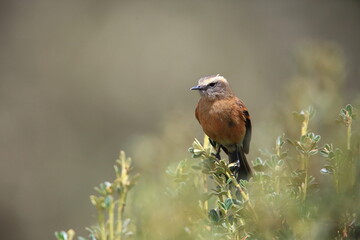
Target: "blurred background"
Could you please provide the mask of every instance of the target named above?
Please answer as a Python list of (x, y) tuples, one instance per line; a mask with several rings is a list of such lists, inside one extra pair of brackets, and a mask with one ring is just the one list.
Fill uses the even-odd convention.
[[(231, 1), (202, 0), (194, 1), (114, 1), (81, 0), (77, 1), (21, 0), (1, 0), (0, 5), (0, 233), (0, 239), (54, 239), (53, 231), (73, 228), (82, 235), (86, 235), (85, 226), (93, 225), (95, 213), (88, 198), (96, 184), (114, 178), (112, 166), (121, 149), (133, 158), (136, 170), (142, 176), (129, 201), (129, 209), (143, 239), (161, 239), (167, 231), (172, 231), (171, 226), (163, 225), (152, 226), (151, 222), (162, 221), (171, 207), (154, 212), (150, 206), (156, 202), (165, 206), (166, 168), (191, 155), (187, 151), (194, 138), (202, 139), (203, 134), (194, 116), (194, 112), (199, 96), (189, 90), (201, 76), (219, 73), (227, 78), (237, 96), (244, 100), (252, 115), (253, 129), (252, 149), (249, 158), (253, 159), (259, 154), (257, 149), (271, 146), (276, 136), (285, 133), (296, 136), (301, 130), (290, 126), (292, 112), (321, 103), (322, 108), (318, 109), (318, 124), (310, 127), (326, 136), (326, 131), (319, 132), (327, 124), (331, 125), (343, 103), (359, 103), (360, 75), (360, 1), (326, 1)], [(334, 117), (322, 119), (322, 112)], [(151, 225), (153, 233), (147, 233)]]

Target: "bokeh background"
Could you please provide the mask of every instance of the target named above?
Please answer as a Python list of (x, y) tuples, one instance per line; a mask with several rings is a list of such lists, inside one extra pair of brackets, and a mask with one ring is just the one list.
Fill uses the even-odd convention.
[[(220, 73), (227, 78), (238, 96), (243, 99), (252, 114), (254, 129), (250, 158), (254, 159), (258, 154), (257, 148), (271, 146), (273, 139), (287, 129), (287, 118), (291, 118), (292, 111), (321, 103), (325, 105), (323, 110), (336, 118), (341, 103), (358, 102), (360, 84), (360, 1), (321, 1), (266, 1), (212, 0), (182, 1), (68, 0), (62, 1), (40, 0), (1, 0), (0, 5), (0, 222), (0, 239), (53, 239), (53, 231), (71, 228), (86, 236), (85, 226), (95, 224), (94, 213), (88, 197), (93, 191), (93, 186), (114, 177), (112, 166), (121, 149), (133, 158), (136, 170), (142, 176), (129, 201), (129, 209), (135, 218), (140, 237), (147, 238), (150, 225), (152, 234), (148, 239), (159, 239), (171, 230), (170, 226), (150, 223), (162, 221), (169, 213), (169, 207), (154, 211), (150, 206), (155, 203), (165, 206), (166, 168), (189, 156), (187, 149), (195, 137), (202, 139), (202, 133), (193, 113), (199, 95), (189, 90), (201, 76)], [(301, 92), (312, 89), (308, 95), (301, 101)]]

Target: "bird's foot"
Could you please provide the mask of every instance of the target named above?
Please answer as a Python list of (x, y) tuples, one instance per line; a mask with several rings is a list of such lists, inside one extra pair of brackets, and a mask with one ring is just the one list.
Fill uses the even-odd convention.
[(241, 168), (240, 167), (240, 161), (238, 160), (235, 162), (231, 163), (228, 165), (231, 170), (235, 169), (234, 170)]

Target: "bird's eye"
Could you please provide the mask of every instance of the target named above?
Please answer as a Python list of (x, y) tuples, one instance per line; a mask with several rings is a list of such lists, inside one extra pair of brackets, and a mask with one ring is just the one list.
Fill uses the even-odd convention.
[(209, 84), (210, 87), (214, 87), (216, 84), (217, 83), (213, 82)]

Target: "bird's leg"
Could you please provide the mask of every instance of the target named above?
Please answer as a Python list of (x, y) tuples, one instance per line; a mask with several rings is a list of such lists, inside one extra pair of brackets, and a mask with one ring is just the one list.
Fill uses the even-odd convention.
[(219, 161), (221, 158), (220, 154), (221, 148), (220, 146), (222, 145), (218, 145), (217, 147), (217, 151), (215, 155), (215, 156)]
[(215, 141), (210, 138), (209, 137), (209, 141), (213, 148), (215, 148), (217, 144)]
[(214, 153), (212, 153), (219, 161), (221, 158), (220, 153), (221, 149), (221, 145), (216, 142), (210, 138), (209, 137), (209, 141), (212, 146), (216, 151), (215, 155)]
[(223, 151), (228, 155), (229, 153), (228, 149), (221, 145), (222, 146), (220, 146)]

